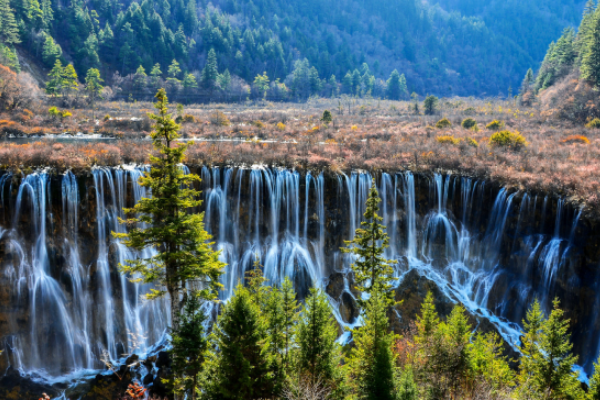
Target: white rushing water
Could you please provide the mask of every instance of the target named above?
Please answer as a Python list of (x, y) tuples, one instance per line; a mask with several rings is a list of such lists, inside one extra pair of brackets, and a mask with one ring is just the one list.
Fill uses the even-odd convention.
[[(126, 232), (117, 219), (124, 217), (122, 209), (149, 194), (137, 184), (143, 168), (93, 168), (93, 185), (87, 187), (70, 172), (54, 178), (42, 170), (17, 181), (7, 174), (0, 177), (0, 200), (6, 226), (0, 226), (0, 239), (5, 248), (0, 267), (4, 284), (17, 311), (9, 315), (9, 333), (0, 339), (12, 366), (49, 379), (82, 374), (102, 368), (103, 354), (116, 363), (130, 353), (144, 354), (165, 337), (168, 308), (164, 301), (145, 301), (141, 297), (149, 288), (132, 283), (118, 273), (117, 265), (137, 256), (112, 237), (110, 232)], [(405, 173), (379, 175), (377, 183), (382, 202), (381, 211), (391, 241), (385, 257), (401, 260), (395, 269), (400, 282), (410, 269), (435, 282), (448, 297), (464, 304), (471, 313), (490, 319), (509, 343), (518, 345), (519, 324), (530, 301), (537, 296), (547, 309), (555, 295), (557, 279), (564, 279), (572, 252), (577, 252), (575, 236), (580, 214), (568, 215), (561, 200), (556, 205), (554, 227), (545, 226), (552, 204), (551, 199), (486, 187), (485, 182), (465, 178), (435, 175), (426, 184), (428, 193), (419, 193), (414, 174)], [(352, 259), (338, 250), (360, 225), (372, 177), (364, 171), (326, 179), (324, 175), (257, 166), (250, 168), (201, 168), (201, 174), (206, 226), (228, 266), (222, 277), (221, 299), (227, 299), (258, 257), (270, 284), (279, 285), (286, 276), (293, 280), (300, 295), (305, 296), (311, 286), (326, 287), (333, 272), (347, 274)], [(347, 321), (340, 310), (341, 298), (330, 298), (335, 317), (347, 328), (361, 323), (358, 317)], [(582, 361), (588, 370), (600, 346), (597, 335), (592, 332), (585, 338), (596, 352)], [(345, 274), (343, 296), (354, 298)], [(494, 193), (492, 206), (484, 203), (486, 194)]]

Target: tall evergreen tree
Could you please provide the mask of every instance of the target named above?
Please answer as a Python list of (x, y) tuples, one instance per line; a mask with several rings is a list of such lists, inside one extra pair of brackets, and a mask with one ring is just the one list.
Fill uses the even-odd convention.
[(186, 393), (188, 399), (195, 400), (199, 383), (198, 379), (200, 374), (203, 369), (206, 352), (208, 348), (208, 342), (205, 334), (204, 325), (206, 318), (201, 308), (201, 303), (198, 297), (193, 292), (179, 317), (179, 327), (175, 329), (171, 332), (171, 341), (172, 347), (169, 352), (172, 359), (172, 364), (173, 376), (169, 383), (174, 393), (182, 397)]
[(91, 102), (93, 104), (98, 97), (100, 97), (100, 94), (103, 88), (102, 84), (103, 80), (101, 79), (99, 70), (94, 68), (90, 68), (87, 72), (85, 80), (85, 88)]
[(521, 85), (520, 92), (521, 96), (530, 90), (531, 90), (535, 81), (533, 70), (529, 68)]
[(57, 59), (52, 69), (48, 74), (49, 80), (46, 85), (46, 92), (50, 95), (55, 96), (61, 92), (63, 84), (63, 71), (64, 69), (60, 60)]
[(536, 301), (528, 312), (524, 324), (526, 330), (521, 347), (522, 356), (519, 377), (520, 384), (519, 391), (522, 396), (528, 396), (532, 392), (536, 393), (545, 399), (557, 400), (568, 399), (582, 399), (584, 395), (580, 386), (577, 375), (573, 370), (578, 357), (572, 354), (572, 346), (569, 333), (569, 321), (563, 318), (564, 313), (559, 307), (559, 303), (556, 299), (553, 303), (553, 309), (547, 319), (542, 314), (540, 304)]
[(269, 360), (264, 347), (264, 329), (259, 307), (253, 302), (250, 292), (239, 284), (234, 295), (225, 305), (216, 325), (212, 338), (214, 348), (207, 368), (206, 381), (204, 387), (207, 399), (214, 400), (246, 400), (270, 398), (274, 396)]
[(344, 253), (350, 253), (358, 257), (352, 266), (357, 289), (365, 293), (372, 294), (376, 291), (383, 293), (391, 303), (393, 300), (392, 281), (397, 279), (393, 277), (394, 272), (389, 260), (385, 259), (384, 252), (389, 245), (389, 238), (382, 223), (383, 218), (378, 215), (380, 200), (374, 178), (366, 203), (366, 211), (360, 228), (357, 229), (353, 240), (345, 242), (348, 247), (340, 249)]
[(336, 323), (332, 315), (329, 303), (325, 295), (320, 290), (312, 288), (305, 304), (296, 331), (296, 342), (297, 348), (295, 356), (295, 361), (299, 374), (314, 382), (320, 381), (329, 386), (333, 392), (339, 392), (341, 388), (340, 362), (341, 358), (341, 350), (339, 345), (336, 341), (337, 335)]
[(215, 50), (211, 48), (208, 53), (207, 60), (206, 64), (202, 72), (201, 80), (204, 87), (209, 90), (213, 90), (216, 86), (218, 75), (218, 68), (216, 54)]
[(407, 93), (406, 82), (406, 78), (402, 79), (404, 75), (400, 76), (400, 75), (396, 69), (391, 73), (389, 80), (388, 78), (386, 90), (388, 98), (394, 100), (398, 100)]
[(42, 59), (45, 64), (49, 67), (54, 65), (57, 59), (59, 59), (62, 55), (62, 49), (54, 40), (49, 34), (44, 34), (45, 38), (44, 39), (44, 43), (42, 47)]
[(10, 7), (9, 0), (0, 0), (0, 42), (10, 46), (20, 43), (19, 30), (15, 17), (14, 12)]
[(380, 201), (374, 179), (366, 203), (366, 210), (361, 227), (357, 229), (353, 240), (345, 243), (349, 246), (341, 250), (346, 253), (352, 253), (358, 257), (352, 267), (357, 288), (368, 295), (368, 301), (359, 301), (363, 306), (364, 326), (352, 330), (356, 346), (351, 353), (348, 369), (354, 394), (358, 399), (371, 400), (379, 399), (392, 400), (395, 394), (394, 381), (395, 357), (391, 350), (394, 336), (388, 332), (389, 322), (386, 313), (387, 307), (393, 303), (394, 292), (391, 283), (395, 278), (389, 261), (382, 256), (389, 243), (389, 239), (381, 222), (383, 218), (378, 215)]
[(394, 379), (395, 371), (395, 358), (392, 348), (395, 335), (388, 333), (389, 321), (386, 312), (388, 303), (381, 289), (377, 289), (366, 303), (364, 311), (364, 326), (353, 330), (353, 334), (355, 346), (351, 352), (348, 367), (350, 382), (355, 398), (362, 400), (394, 400), (396, 391)]
[(585, 45), (581, 68), (581, 74), (582, 78), (588, 81), (595, 86), (600, 86), (600, 12), (595, 12), (593, 19), (591, 22), (589, 37)]
[(284, 366), (286, 370), (289, 369), (290, 363), (292, 346), (295, 341), (295, 336), (296, 332), (295, 329), (299, 316), (298, 317), (299, 306), (296, 297), (296, 293), (292, 282), (287, 276), (281, 286), (281, 301), (283, 316), (283, 328), (284, 342)]
[(594, 372), (589, 382), (589, 388), (586, 397), (587, 400), (600, 400), (600, 357), (594, 365)]
[[(140, 251), (149, 248), (156, 248), (157, 254), (150, 257), (128, 260), (126, 264), (120, 266), (122, 273), (137, 277), (132, 281), (158, 285), (145, 296), (151, 299), (169, 295), (171, 310), (171, 327), (176, 330), (179, 326), (178, 317), (188, 297), (189, 282), (201, 283), (205, 288), (198, 292), (201, 299), (213, 299), (220, 288), (219, 279), (224, 265), (218, 258), (219, 253), (212, 249), (211, 237), (204, 228), (203, 213), (193, 214), (191, 210), (200, 206), (199, 193), (191, 185), (201, 179), (195, 174), (184, 174), (180, 166), (184, 159), (188, 144), (174, 142), (178, 137), (179, 126), (175, 123), (168, 112), (168, 102), (165, 90), (161, 88), (156, 95), (158, 114), (150, 116), (156, 123), (151, 134), (154, 148), (158, 154), (150, 156), (151, 170), (139, 179), (140, 186), (150, 189), (152, 194), (151, 198), (142, 198), (133, 208), (124, 210), (126, 214), (133, 216), (124, 222), (134, 227), (127, 233), (115, 233), (114, 236), (132, 249)], [(146, 229), (138, 224), (149, 224)]]
[(182, 71), (179, 64), (176, 59), (173, 59), (171, 64), (168, 68), (167, 72), (169, 77), (168, 79), (174, 80), (178, 81), (178, 77), (179, 77)]

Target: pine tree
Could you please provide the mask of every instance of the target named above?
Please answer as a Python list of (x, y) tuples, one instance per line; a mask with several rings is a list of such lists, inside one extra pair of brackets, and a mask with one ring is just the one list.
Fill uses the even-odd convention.
[(589, 81), (593, 86), (600, 86), (600, 13), (595, 11), (593, 19), (591, 22), (589, 37), (585, 45), (581, 68), (581, 78)]
[(19, 33), (19, 29), (15, 18), (14, 11), (10, 7), (9, 0), (0, 0), (0, 41), (9, 46), (20, 43)]
[(266, 73), (265, 71), (262, 75), (258, 74), (255, 78), (253, 83), (255, 88), (262, 94), (263, 99), (266, 99), (267, 92), (269, 88), (269, 82), (270, 82), (269, 78)]
[(321, 80), (319, 79), (319, 75), (317, 70), (314, 66), (310, 68), (309, 73), (309, 81), (310, 91), (311, 95), (316, 95), (321, 89)]
[(188, 36), (192, 36), (195, 32), (198, 26), (198, 22), (196, 2), (195, 0), (188, 0), (186, 7), (185, 14), (185, 31)]
[(54, 96), (61, 92), (63, 84), (63, 71), (64, 69), (60, 60), (56, 59), (53, 69), (48, 73), (50, 79), (46, 85), (46, 92)]
[(399, 378), (397, 384), (397, 400), (418, 400), (418, 390), (417, 386), (415, 382), (414, 375), (413, 371), (410, 365), (406, 365), (402, 371), (399, 375)]
[(101, 84), (103, 81), (100, 76), (99, 70), (94, 68), (90, 68), (87, 72), (85, 80), (86, 92), (88, 93), (91, 103), (93, 104), (96, 98), (100, 97), (100, 94), (103, 88)]
[(428, 115), (432, 115), (436, 113), (437, 111), (437, 107), (439, 99), (435, 96), (431, 95), (427, 96), (425, 100), (423, 105), (425, 114)]
[(299, 317), (298, 313), (299, 307), (296, 297), (296, 293), (292, 282), (287, 276), (281, 286), (281, 299), (283, 318), (283, 333), (285, 341), (284, 348), (284, 365), (287, 372), (290, 366), (291, 352), (292, 346), (295, 342), (295, 335), (296, 333), (295, 328)]
[(193, 74), (189, 73), (186, 73), (183, 80), (182, 85), (185, 91), (188, 92), (193, 89), (197, 88), (198, 86), (196, 79), (196, 78)]
[(173, 59), (173, 60), (167, 71), (169, 78), (167, 79), (178, 81), (178, 77), (181, 73), (182, 72), (179, 64), (176, 59)]
[(61, 87), (63, 95), (64, 96), (68, 95), (69, 92), (78, 90), (79, 83), (78, 82), (78, 76), (74, 67), (72, 63), (64, 67), (62, 71), (62, 78)]
[(246, 400), (270, 398), (274, 395), (269, 360), (263, 346), (265, 338), (259, 307), (253, 303), (251, 295), (247, 289), (238, 284), (234, 296), (225, 304), (212, 337), (214, 349), (207, 370), (205, 388), (209, 400)]
[(134, 75), (133, 84), (134, 86), (136, 91), (139, 92), (143, 91), (146, 86), (147, 76), (145, 69), (141, 64), (137, 69)]
[(365, 305), (364, 314), (364, 326), (353, 330), (353, 334), (355, 346), (352, 350), (347, 368), (350, 376), (350, 384), (355, 398), (362, 400), (393, 400), (395, 396), (394, 372), (395, 358), (392, 349), (395, 335), (388, 333), (389, 323), (386, 313), (388, 301), (379, 287), (371, 296)]
[(594, 372), (589, 382), (589, 388), (586, 397), (587, 400), (600, 400), (600, 356), (598, 360), (594, 365)]
[(539, 357), (539, 349), (538, 344), (541, 337), (541, 331), (544, 321), (544, 316), (539, 301), (536, 299), (527, 312), (523, 325), (525, 330), (522, 337), (520, 350), (522, 355), (520, 359), (520, 368), (518, 377), (519, 385), (519, 391), (523, 397), (530, 393), (538, 392), (539, 388), (535, 379), (537, 364)]
[(521, 97), (523, 95), (527, 92), (532, 89), (532, 87), (535, 82), (534, 74), (532, 69), (530, 68), (529, 68), (521, 85), (520, 92)]
[(297, 347), (295, 359), (299, 374), (314, 382), (320, 381), (330, 387), (334, 392), (340, 390), (340, 370), (339, 366), (341, 354), (340, 346), (336, 343), (337, 333), (336, 323), (331, 313), (330, 305), (325, 296), (319, 289), (312, 288), (303, 308), (302, 314), (296, 330), (296, 343)]
[(150, 75), (152, 78), (152, 83), (155, 87), (158, 86), (159, 81), (162, 74), (162, 72), (160, 68), (160, 64), (156, 63), (152, 68), (150, 74)]
[(371, 294), (375, 291), (380, 291), (388, 298), (388, 302), (393, 303), (393, 294), (391, 282), (397, 279), (393, 277), (394, 271), (389, 261), (383, 257), (384, 251), (389, 245), (389, 238), (381, 222), (383, 218), (378, 215), (380, 201), (374, 178), (372, 184), (366, 204), (366, 210), (361, 227), (357, 229), (353, 240), (345, 242), (348, 247), (340, 249), (344, 253), (350, 253), (358, 257), (351, 267), (354, 273), (354, 278), (357, 289), (365, 293)]
[(386, 86), (387, 97), (392, 100), (399, 100), (406, 92), (406, 87), (405, 77), (403, 83), (400, 75), (396, 68), (391, 74), (389, 79), (387, 81), (387, 88)]
[(353, 92), (353, 81), (352, 76), (353, 75), (348, 72), (344, 77), (342, 81), (342, 88), (344, 93), (348, 94), (352, 94)]
[(421, 337), (421, 339), (426, 339), (432, 336), (435, 331), (436, 331), (440, 321), (439, 317), (435, 308), (433, 294), (430, 292), (428, 292), (422, 305), (421, 310), (421, 314), (417, 318), (416, 325), (418, 330), (417, 343)]
[(150, 155), (151, 171), (139, 179), (140, 186), (150, 189), (153, 197), (141, 199), (133, 208), (124, 210), (126, 214), (136, 214), (124, 222), (132, 226), (142, 223), (152, 225), (147, 228), (134, 227), (127, 233), (113, 235), (129, 247), (138, 251), (153, 247), (159, 251), (154, 256), (135, 260), (128, 260), (126, 265), (120, 265), (121, 272), (133, 276), (139, 276), (132, 281), (158, 285), (145, 296), (151, 299), (161, 297), (168, 293), (171, 306), (171, 327), (176, 330), (179, 326), (178, 317), (187, 299), (188, 282), (196, 282), (202, 284), (204, 289), (199, 292), (200, 299), (213, 299), (221, 286), (218, 281), (224, 265), (218, 258), (219, 253), (212, 249), (211, 237), (204, 228), (203, 213), (193, 214), (188, 211), (200, 206), (199, 192), (190, 186), (201, 179), (196, 175), (190, 174), (185, 175), (179, 165), (184, 161), (188, 144), (174, 142), (178, 137), (179, 126), (175, 123), (168, 112), (168, 102), (165, 90), (161, 88), (156, 95), (158, 115), (150, 115), (156, 123), (151, 134), (155, 151), (160, 155)]
[(352, 93), (357, 96), (360, 95), (360, 91), (362, 84), (362, 77), (360, 73), (357, 69), (355, 69), (352, 74)]
[(519, 392), (522, 397), (528, 396), (532, 393), (536, 393), (545, 399), (555, 400), (568, 399), (582, 399), (584, 395), (581, 388), (576, 374), (572, 369), (578, 358), (572, 354), (572, 346), (569, 333), (569, 321), (563, 318), (564, 313), (559, 307), (559, 303), (556, 299), (553, 303), (553, 309), (547, 319), (543, 316), (539, 303), (536, 301), (527, 313), (524, 323), (525, 333), (521, 347), (522, 356), (519, 377)]
[(561, 306), (557, 298), (553, 303), (553, 308), (548, 319), (542, 326), (539, 344), (540, 350), (538, 353), (539, 360), (537, 374), (537, 379), (544, 394), (550, 399), (577, 398), (581, 398), (582, 395), (577, 373), (573, 372), (573, 367), (577, 361), (578, 357), (572, 354), (572, 343), (570, 342), (569, 325), (570, 321), (564, 319), (564, 313), (559, 307)]
[(285, 361), (285, 346), (286, 342), (285, 329), (285, 321), (286, 317), (284, 313), (282, 291), (276, 287), (272, 287), (266, 296), (264, 309), (262, 313), (266, 321), (266, 350), (269, 357), (270, 368), (272, 372), (274, 391), (276, 393), (281, 393), (286, 378)]
[(581, 66), (581, 59), (585, 51), (584, 51), (589, 40), (592, 29), (592, 24), (594, 20), (594, 16), (596, 7), (595, 0), (588, 0), (584, 8), (583, 16), (574, 43), (574, 51), (578, 54), (578, 58), (577, 65)]
[(62, 51), (61, 47), (57, 44), (49, 34), (44, 34), (45, 38), (44, 39), (44, 43), (42, 47), (42, 59), (46, 66), (53, 66), (57, 59), (59, 59), (62, 55)]
[(215, 50), (211, 48), (208, 53), (207, 60), (206, 64), (202, 72), (201, 80), (204, 87), (209, 90), (213, 90), (216, 86), (218, 74), (218, 68)]
[(232, 80), (231, 75), (228, 69), (227, 69), (221, 74), (219, 74), (217, 81), (218, 85), (220, 89), (226, 92), (230, 89), (231, 83)]
[(205, 335), (204, 324), (206, 318), (201, 308), (201, 303), (197, 297), (192, 293), (183, 310), (179, 317), (180, 322), (179, 327), (171, 332), (172, 339), (171, 341), (172, 347), (169, 352), (172, 359), (172, 370), (174, 374), (169, 383), (173, 391), (181, 397), (186, 393), (188, 394), (188, 399), (195, 400), (198, 386), (198, 377), (202, 370), (205, 358), (205, 353), (208, 347), (208, 342)]

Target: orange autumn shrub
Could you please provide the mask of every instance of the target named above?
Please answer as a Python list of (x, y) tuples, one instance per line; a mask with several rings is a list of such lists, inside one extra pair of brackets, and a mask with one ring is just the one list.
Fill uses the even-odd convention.
[(591, 143), (590, 142), (588, 138), (582, 135), (571, 135), (561, 140), (561, 143), (568, 144), (582, 144), (586, 145)]

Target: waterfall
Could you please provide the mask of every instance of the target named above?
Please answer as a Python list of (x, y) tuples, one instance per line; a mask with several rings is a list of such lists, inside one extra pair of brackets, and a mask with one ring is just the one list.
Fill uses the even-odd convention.
[[(119, 222), (125, 208), (152, 194), (137, 183), (145, 168), (97, 168), (92, 169), (90, 177), (76, 177), (71, 171), (57, 177), (42, 170), (24, 177), (7, 174), (0, 176), (0, 288), (11, 294), (7, 326), (1, 339), (11, 365), (22, 370), (51, 378), (101, 369), (103, 356), (117, 363), (130, 353), (145, 354), (166, 337), (169, 308), (166, 301), (146, 301), (141, 297), (151, 288), (134, 283), (118, 272), (118, 264), (140, 256), (113, 238), (111, 232), (125, 233), (127, 227)], [(399, 284), (410, 269), (435, 282), (452, 301), (459, 301), (473, 314), (489, 319), (513, 346), (518, 344), (521, 319), (529, 302), (538, 297), (547, 311), (553, 298), (565, 294), (565, 285), (592, 287), (578, 271), (582, 244), (577, 238), (582, 213), (567, 206), (564, 201), (501, 188), (476, 179), (439, 174), (387, 173), (375, 174), (377, 188), (382, 199), (379, 210), (391, 241), (384, 257), (394, 261)], [(313, 286), (325, 288), (337, 273), (341, 278), (338, 292), (329, 295), (335, 317), (342, 326), (357, 326), (361, 321), (340, 311), (355, 299), (350, 284), (349, 267), (354, 258), (339, 250), (361, 224), (373, 175), (359, 171), (336, 176), (278, 168), (257, 167), (200, 167), (202, 199), (205, 225), (227, 266), (222, 276), (220, 300), (228, 299), (257, 259), (269, 284), (278, 285), (289, 276), (302, 299)], [(580, 328), (583, 346), (590, 353), (581, 360), (587, 371), (600, 348), (596, 326), (595, 310), (600, 309), (600, 295), (590, 301), (588, 317)], [(149, 249), (142, 256), (152, 256)]]

